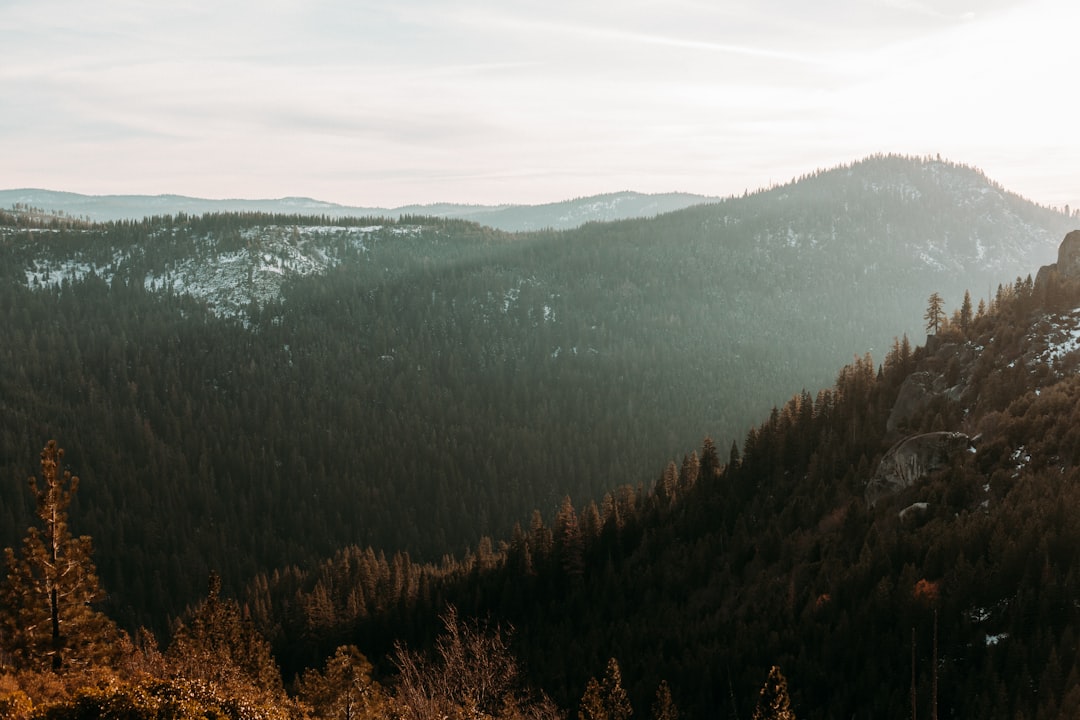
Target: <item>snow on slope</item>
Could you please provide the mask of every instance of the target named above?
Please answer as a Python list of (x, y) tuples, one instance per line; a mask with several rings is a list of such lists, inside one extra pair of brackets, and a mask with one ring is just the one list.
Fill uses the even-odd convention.
[[(363, 227), (314, 226), (264, 226), (247, 228), (239, 232), (245, 247), (226, 251), (215, 251), (215, 239), (209, 235), (198, 240), (207, 251), (202, 257), (188, 257), (147, 273), (143, 280), (144, 287), (150, 292), (171, 292), (188, 295), (206, 302), (211, 311), (221, 317), (246, 317), (246, 308), (253, 302), (262, 304), (279, 296), (283, 285), (288, 279), (324, 273), (339, 263), (340, 259), (332, 248), (344, 245), (363, 253), (368, 252), (368, 244), (377, 239), (419, 234), (421, 228), (414, 226), (395, 226), (387, 228), (376, 225)], [(124, 253), (117, 251), (108, 262), (93, 262), (80, 257), (59, 259), (39, 258), (25, 271), (27, 286), (33, 288), (57, 287), (64, 281), (81, 280), (93, 273), (107, 282), (111, 281), (119, 264), (126, 259)]]
[(1064, 364), (1066, 360), (1080, 349), (1080, 308), (1076, 308), (1071, 313), (1049, 317), (1040, 326), (1039, 337), (1031, 338), (1037, 342), (1040, 349), (1037, 354), (1038, 361), (1053, 367), (1058, 367)]

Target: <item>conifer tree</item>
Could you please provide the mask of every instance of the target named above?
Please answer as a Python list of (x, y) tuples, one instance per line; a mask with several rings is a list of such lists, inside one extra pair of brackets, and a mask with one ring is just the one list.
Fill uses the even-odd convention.
[(945, 317), (943, 300), (941, 296), (938, 292), (933, 292), (928, 299), (928, 307), (923, 319), (927, 320), (926, 331), (936, 335), (940, 329)]
[(245, 616), (238, 602), (220, 597), (221, 581), (216, 573), (211, 573), (208, 597), (196, 606), (178, 626), (166, 654), (166, 659), (177, 675), (184, 678), (209, 682), (223, 688), (229, 693), (273, 699), (283, 696), (281, 676), (268, 643)]
[(371, 677), (373, 666), (355, 646), (340, 646), (333, 656), (327, 660), (324, 672), (309, 668), (303, 675), (298, 685), (298, 696), (313, 709), (316, 717), (326, 720), (360, 720), (386, 716), (386, 698), (381, 688)]
[(11, 548), (5, 548), (6, 579), (0, 587), (0, 644), (22, 667), (48, 669), (58, 672), (72, 665), (81, 666), (108, 659), (114, 651), (119, 633), (108, 618), (90, 607), (102, 594), (92, 557), (92, 544), (89, 536), (73, 537), (69, 529), (67, 511), (80, 480), (66, 470), (61, 471), (64, 451), (51, 439), (42, 451), (40, 457), (43, 486), (32, 476), (28, 485), (36, 500), (36, 515), (41, 527), (31, 527), (24, 539), (21, 557)]
[(569, 576), (580, 576), (584, 574), (585, 567), (584, 556), (584, 541), (576, 513), (570, 498), (565, 496), (556, 517), (556, 544), (562, 571)]
[(614, 657), (608, 661), (603, 681), (599, 681), (595, 678), (590, 678), (580, 704), (579, 715), (580, 720), (629, 720), (633, 712), (626, 692), (622, 685), (620, 668)]
[(628, 720), (633, 713), (628, 694), (622, 685), (621, 670), (615, 658), (610, 658), (606, 669), (603, 687), (609, 720)]
[(752, 716), (753, 720), (795, 720), (796, 716), (790, 706), (790, 700), (787, 689), (787, 680), (776, 665), (772, 667), (759, 695), (758, 701)]
[(678, 469), (673, 461), (669, 461), (656, 485), (655, 494), (662, 507), (670, 504), (676, 495), (676, 490), (678, 486)]
[(717, 449), (714, 442), (711, 437), (705, 437), (700, 458), (700, 476), (707, 481), (715, 480), (720, 475), (721, 467)]
[(959, 314), (959, 324), (962, 331), (966, 336), (970, 328), (973, 318), (973, 309), (971, 297), (969, 291), (965, 290), (963, 299)]
[(666, 681), (662, 680), (658, 687), (655, 700), (652, 709), (652, 720), (678, 720), (679, 716), (678, 709), (673, 700), (670, 689)]
[(740, 452), (736, 441), (732, 440), (731, 446), (729, 452), (729, 456), (728, 467), (733, 469), (737, 467), (740, 461)]
[(681, 490), (685, 490), (693, 486), (697, 481), (700, 471), (700, 462), (696, 450), (685, 456), (680, 467), (679, 478), (679, 486)]
[(608, 720), (604, 702), (603, 695), (600, 683), (594, 676), (587, 682), (585, 691), (580, 702), (578, 716), (579, 720)]

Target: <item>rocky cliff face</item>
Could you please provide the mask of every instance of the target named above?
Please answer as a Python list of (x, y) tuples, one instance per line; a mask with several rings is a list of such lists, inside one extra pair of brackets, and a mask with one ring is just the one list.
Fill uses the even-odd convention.
[(1038, 272), (1035, 284), (1036, 292), (1044, 292), (1053, 285), (1080, 285), (1080, 230), (1074, 230), (1067, 234), (1060, 245), (1058, 251), (1057, 262), (1049, 265), (1042, 266)]
[(912, 373), (904, 382), (900, 389), (889, 416), (886, 429), (888, 439), (895, 440), (903, 433), (912, 431), (909, 427), (912, 420), (921, 416), (933, 403), (942, 399), (955, 403), (973, 402), (966, 374), (955, 370), (950, 378), (949, 367), (970, 368), (978, 357), (979, 349), (968, 343), (942, 342), (938, 336), (928, 336), (927, 347), (935, 354), (937, 368)]
[[(869, 505), (918, 483), (934, 471), (947, 467), (958, 452), (975, 451), (973, 440), (964, 432), (939, 432), (909, 434), (918, 429), (916, 421), (937, 403), (959, 408), (964, 416), (985, 399), (979, 396), (987, 392), (988, 383), (971, 383), (977, 364), (983, 363), (983, 374), (996, 375), (1015, 383), (1015, 369), (1022, 368), (1031, 383), (1044, 382), (1075, 372), (1080, 362), (1080, 307), (1072, 310), (1053, 309), (1048, 305), (1026, 335), (1005, 354), (996, 344), (997, 338), (974, 340), (958, 337), (944, 340), (936, 336), (928, 336), (926, 348), (928, 360), (901, 385), (887, 422), (887, 437), (897, 441), (883, 456), (874, 475), (866, 482), (865, 497)], [(1065, 236), (1058, 249), (1057, 262), (1040, 268), (1033, 293), (1044, 301), (1071, 296), (1080, 291), (1080, 230), (1073, 230)], [(984, 345), (990, 347), (990, 358), (983, 361)], [(965, 424), (960, 429), (974, 430)]]
[(916, 483), (934, 471), (946, 467), (956, 454), (970, 450), (972, 446), (971, 437), (961, 432), (931, 432), (908, 437), (895, 444), (883, 457), (875, 475), (867, 484), (865, 495), (868, 504), (872, 506), (881, 498), (898, 492)]
[(1058, 251), (1057, 268), (1059, 273), (1068, 278), (1080, 278), (1080, 230), (1076, 230), (1067, 234), (1060, 246)]

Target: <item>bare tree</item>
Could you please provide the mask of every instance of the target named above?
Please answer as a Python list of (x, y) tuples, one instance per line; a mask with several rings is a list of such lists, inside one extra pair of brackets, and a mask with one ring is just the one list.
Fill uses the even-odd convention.
[(520, 667), (510, 648), (510, 631), (505, 632), (498, 626), (461, 621), (455, 608), (450, 607), (443, 616), (444, 631), (437, 640), (434, 655), (429, 657), (398, 644), (394, 660), (399, 672), (394, 705), (395, 715), (403, 720), (469, 720), (526, 718), (530, 720), (545, 720), (561, 718), (562, 714), (544, 694), (534, 695), (523, 688)]

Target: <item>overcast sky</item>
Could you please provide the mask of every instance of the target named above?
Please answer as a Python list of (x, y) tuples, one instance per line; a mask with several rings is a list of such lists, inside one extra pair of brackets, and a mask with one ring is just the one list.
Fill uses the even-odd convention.
[(645, 192), (685, 191), (714, 195), (738, 193), (877, 153), (933, 154), (978, 167), (1000, 183), (1042, 204), (1080, 206), (1080, 4), (1073, 0), (662, 0), (240, 0), (94, 0), (0, 0), (0, 188), (36, 187), (93, 194), (176, 193), (211, 198), (306, 196), (352, 205), (391, 206), (418, 202), (537, 203), (627, 189)]

